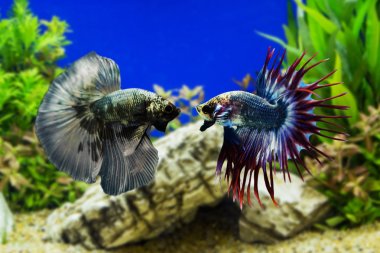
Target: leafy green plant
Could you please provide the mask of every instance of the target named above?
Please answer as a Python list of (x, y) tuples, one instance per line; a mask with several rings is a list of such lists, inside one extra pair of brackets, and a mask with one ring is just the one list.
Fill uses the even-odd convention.
[(10, 18), (0, 20), (0, 90), (3, 95), (0, 98), (0, 120), (1, 128), (0, 130), (2, 135), (14, 126), (24, 130), (30, 129), (31, 123), (35, 116), (39, 104), (49, 85), (52, 80), (61, 70), (55, 63), (64, 56), (64, 46), (70, 43), (65, 39), (64, 34), (67, 30), (68, 26), (66, 22), (60, 21), (57, 17), (53, 17), (51, 21), (41, 21), (29, 11), (27, 0), (16, 0), (13, 6)]
[(336, 74), (330, 78), (329, 82), (343, 81), (344, 85), (331, 86), (330, 95), (335, 95), (344, 92), (349, 92), (346, 96), (333, 100), (333, 103), (350, 105), (350, 110), (344, 112), (351, 117), (347, 123), (354, 124), (358, 119), (359, 111), (366, 111), (368, 106), (380, 104), (380, 49), (380, 21), (376, 6), (380, 6), (378, 0), (336, 0), (332, 1), (322, 0), (307, 0), (305, 4), (299, 0), (295, 0), (297, 7), (297, 15), (293, 13), (290, 1), (288, 11), (288, 25), (283, 26), (287, 42), (267, 34), (259, 33), (263, 36), (279, 44), (287, 49), (287, 62), (290, 63), (304, 51), (309, 55), (318, 53), (316, 59), (332, 59), (310, 72), (307, 77), (314, 81), (334, 69), (338, 70)]
[[(31, 127), (33, 119), (35, 118), (38, 107), (43, 96), (47, 90), (48, 86), (48, 81), (40, 74), (36, 68), (25, 70), (18, 73), (12, 72), (7, 72), (0, 67), (0, 92), (5, 95), (0, 97), (0, 121), (1, 127), (0, 131), (3, 136), (5, 135), (10, 138), (12, 128), (16, 127), (22, 130), (29, 130)], [(16, 140), (19, 137), (15, 136)]]
[(37, 113), (38, 107), (52, 80), (62, 71), (56, 64), (58, 60), (64, 56), (64, 46), (70, 43), (64, 38), (68, 28), (68, 24), (54, 16), (50, 21), (40, 20), (30, 12), (27, 0), (15, 0), (9, 18), (0, 19), (0, 134), (0, 187), (13, 210), (32, 210), (47, 207), (54, 207), (68, 200), (72, 201), (82, 193), (84, 188), (83, 184), (71, 181), (68, 176), (58, 171), (48, 161), (41, 149), (33, 132), (33, 122)]
[(0, 56), (1, 68), (6, 71), (13, 72), (19, 72), (24, 70), (36, 68), (41, 75), (50, 80), (56, 76), (56, 61), (64, 56), (65, 51), (63, 46), (69, 44), (65, 37), (68, 27), (67, 23), (54, 16), (51, 21), (40, 20), (30, 12), (27, 0), (15, 0), (11, 13), (10, 19), (1, 19), (0, 24), (0, 31), (2, 35), (0, 38)]
[(197, 86), (192, 89), (190, 89), (187, 85), (183, 85), (180, 89), (166, 90), (162, 87), (158, 85), (153, 86), (155, 92), (159, 95), (166, 99), (170, 100), (172, 102), (181, 109), (181, 115), (187, 116), (187, 118), (177, 118), (170, 122), (168, 126), (170, 130), (174, 130), (180, 127), (184, 123), (189, 121), (192, 122), (196, 121), (198, 118), (197, 113), (194, 113), (193, 108), (204, 100), (204, 91), (202, 86)]
[(330, 198), (332, 204), (335, 210), (335, 215), (326, 220), (326, 224), (331, 227), (340, 226), (350, 226), (364, 223), (368, 223), (380, 218), (380, 172), (379, 168), (380, 164), (380, 108), (368, 107), (369, 115), (361, 114), (360, 119), (355, 125), (355, 136), (350, 139), (350, 142), (344, 142), (334, 141), (331, 143), (320, 144), (319, 148), (328, 155), (335, 158), (332, 162), (322, 158), (322, 167), (310, 159), (306, 159), (306, 163), (314, 176), (309, 178), (309, 183), (317, 188)]

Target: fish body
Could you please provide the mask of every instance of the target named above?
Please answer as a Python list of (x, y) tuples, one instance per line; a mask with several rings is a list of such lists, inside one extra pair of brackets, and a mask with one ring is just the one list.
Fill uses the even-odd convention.
[[(314, 115), (314, 108), (319, 107), (334, 109), (345, 110), (348, 106), (327, 104), (325, 102), (344, 95), (345, 93), (332, 97), (316, 100), (311, 97), (315, 90), (340, 84), (338, 83), (319, 85), (335, 72), (332, 72), (311, 84), (304, 84), (301, 79), (311, 69), (324, 61), (307, 66), (312, 59), (308, 59), (302, 66), (300, 64), (305, 54), (298, 58), (285, 72), (281, 72), (281, 67), (285, 52), (279, 61), (272, 59), (275, 50), (269, 50), (263, 67), (257, 76), (255, 83), (255, 94), (244, 91), (233, 91), (221, 94), (196, 107), (197, 112), (205, 121), (199, 130), (204, 131), (215, 124), (222, 125), (224, 129), (224, 141), (217, 161), (216, 174), (220, 175), (225, 164), (225, 177), (229, 183), (228, 192), (232, 192), (234, 200), (238, 200), (242, 209), (244, 202), (251, 204), (250, 195), (251, 183), (253, 186), (255, 197), (261, 205), (258, 193), (258, 182), (259, 172), (262, 171), (266, 187), (274, 203), (277, 204), (274, 195), (273, 175), (277, 167), (283, 172), (285, 181), (287, 173), (289, 180), (288, 160), (292, 160), (302, 178), (301, 167), (310, 173), (303, 161), (300, 154), (301, 149), (306, 150), (308, 154), (318, 161), (318, 155), (328, 156), (313, 145), (309, 140), (309, 135), (314, 134), (337, 140), (345, 140), (324, 134), (323, 132), (346, 135), (336, 129), (338, 125), (325, 119), (344, 118), (345, 116)], [(334, 127), (334, 129), (317, 127), (317, 122), (323, 122)], [(246, 194), (247, 200), (243, 200)]]
[(149, 132), (152, 126), (159, 130), (164, 132), (168, 123), (180, 114), (180, 110), (173, 104), (155, 93), (140, 89), (120, 89), (120, 78), (118, 66), (110, 59), (100, 56), (95, 53), (90, 53), (77, 61), (53, 81), (39, 108), (36, 120), (36, 133), (49, 159), (58, 169), (67, 173), (75, 179), (91, 183), (96, 181), (97, 176), (101, 176), (101, 185), (105, 193), (115, 195), (128, 191), (147, 184), (153, 179), (158, 161), (157, 151), (152, 144), (149, 137)]
[(160, 127), (160, 123), (167, 123), (180, 114), (180, 110), (171, 103), (155, 93), (146, 90), (135, 88), (128, 89), (120, 90), (111, 93), (96, 101), (91, 105), (90, 109), (98, 119), (102, 120), (107, 123), (112, 122), (121, 122), (126, 126), (136, 126), (144, 124), (150, 124), (155, 125), (162, 131), (166, 131)]
[[(245, 126), (257, 129), (277, 129), (282, 125), (287, 117), (287, 108), (281, 103), (271, 103), (264, 99), (252, 93), (244, 91), (231, 91), (218, 95), (206, 103), (200, 105), (196, 108), (199, 114), (207, 121), (214, 119), (217, 124), (228, 127), (240, 127)], [(213, 114), (210, 115), (204, 108), (204, 106), (213, 108)]]

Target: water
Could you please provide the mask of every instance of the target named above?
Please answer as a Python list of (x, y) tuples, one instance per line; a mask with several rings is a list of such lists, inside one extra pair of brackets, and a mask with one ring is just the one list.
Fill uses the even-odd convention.
[[(67, 47), (67, 56), (60, 64), (65, 66), (92, 50), (113, 59), (120, 65), (123, 88), (132, 87), (151, 89), (153, 84), (157, 83), (168, 89), (180, 87), (184, 83), (190, 86), (204, 85), (207, 99), (218, 94), (239, 87), (234, 84), (233, 79), (240, 79), (247, 73), (254, 73), (261, 68), (268, 46), (275, 44), (255, 34), (256, 30), (283, 37), (282, 25), (287, 22), (286, 17), (286, 0), (260, 1), (242, 0), (236, 1), (198, 0), (176, 1), (172, 0), (154, 1), (123, 1), (119, 0), (107, 1), (86, 0), (80, 1), (69, 0), (65, 1), (44, 1), (30, 0), (30, 5), (33, 12), (45, 19), (50, 19), (52, 15), (56, 15), (69, 23), (73, 32), (66, 36), (74, 43)], [(0, 6), (3, 16), (11, 4), (12, 0), (3, 0)]]

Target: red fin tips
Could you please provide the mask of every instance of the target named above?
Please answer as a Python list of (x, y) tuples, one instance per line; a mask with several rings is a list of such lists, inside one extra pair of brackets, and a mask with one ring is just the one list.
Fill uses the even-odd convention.
[(249, 179), (247, 189), (247, 204), (250, 206), (252, 206), (251, 197), (250, 199), (251, 187), (251, 183), (253, 170), (250, 170), (249, 173)]

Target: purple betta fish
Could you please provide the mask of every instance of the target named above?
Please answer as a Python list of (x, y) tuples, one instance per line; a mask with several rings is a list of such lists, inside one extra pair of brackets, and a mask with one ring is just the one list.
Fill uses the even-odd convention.
[(223, 164), (227, 162), (225, 177), (229, 185), (228, 193), (232, 191), (234, 200), (238, 199), (242, 208), (245, 190), (247, 194), (247, 203), (251, 206), (250, 191), (252, 176), (253, 182), (254, 194), (260, 205), (262, 205), (258, 193), (258, 182), (259, 170), (262, 169), (266, 187), (275, 205), (277, 205), (274, 195), (273, 173), (276, 169), (277, 161), (286, 181), (286, 172), (290, 181), (290, 176), (288, 168), (288, 158), (293, 161), (301, 177), (300, 165), (310, 173), (300, 156), (300, 150), (305, 149), (315, 159), (320, 162), (317, 156), (318, 153), (329, 158), (327, 155), (311, 144), (308, 137), (311, 133), (337, 140), (341, 139), (324, 135), (321, 131), (325, 131), (333, 133), (345, 134), (335, 130), (317, 127), (316, 122), (322, 122), (337, 127), (338, 125), (324, 119), (331, 118), (343, 118), (347, 116), (337, 116), (317, 115), (312, 112), (315, 107), (320, 107), (343, 110), (349, 108), (346, 106), (326, 104), (325, 102), (344, 95), (343, 93), (333, 97), (317, 100), (311, 98), (315, 90), (339, 84), (335, 83), (322, 85), (318, 85), (332, 75), (335, 71), (308, 85), (302, 83), (303, 75), (326, 60), (319, 61), (311, 66), (307, 66), (314, 56), (308, 60), (296, 71), (305, 53), (293, 63), (285, 73), (280, 72), (285, 53), (283, 53), (280, 60), (276, 57), (269, 69), (269, 65), (275, 52), (269, 48), (263, 68), (259, 73), (255, 82), (256, 93), (241, 91), (233, 91), (221, 94), (196, 107), (197, 111), (205, 121), (200, 130), (204, 131), (215, 123), (224, 126), (224, 141), (217, 162), (216, 174), (220, 176)]

